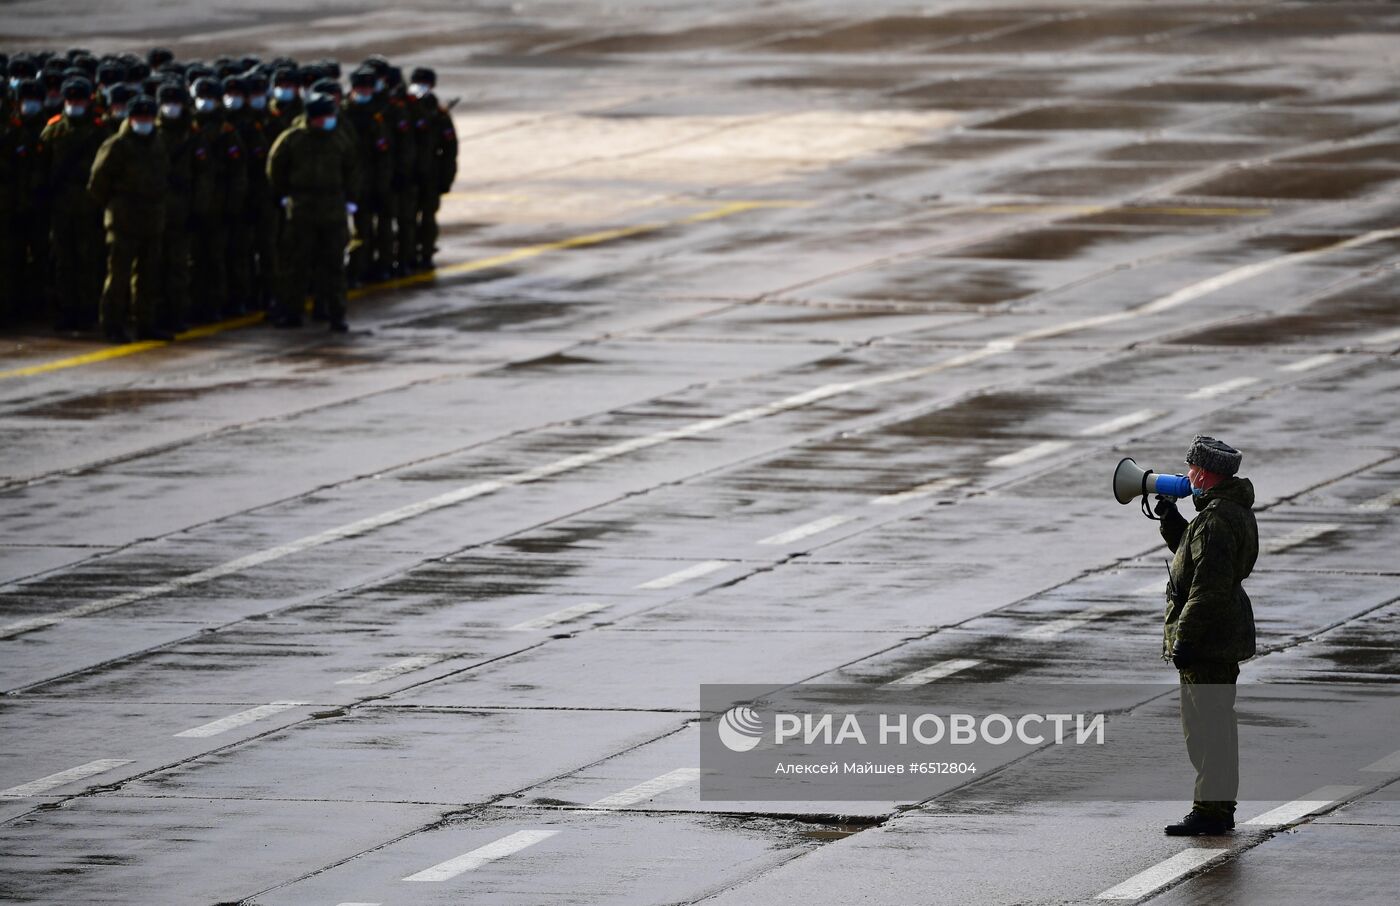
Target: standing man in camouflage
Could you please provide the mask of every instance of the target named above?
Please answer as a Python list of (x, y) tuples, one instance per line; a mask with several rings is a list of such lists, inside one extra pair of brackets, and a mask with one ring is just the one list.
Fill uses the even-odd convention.
[(392, 138), (391, 212), (394, 221), (395, 247), (392, 275), (401, 276), (409, 272), (409, 265), (416, 246), (416, 227), (418, 186), (416, 180), (418, 164), (415, 147), (414, 117), (400, 69), (390, 66), (382, 69), (387, 95), (385, 114)]
[(1197, 773), (1193, 809), (1181, 821), (1167, 826), (1164, 833), (1173, 836), (1219, 835), (1233, 829), (1238, 785), (1238, 737), (1234, 705), (1239, 663), (1255, 655), (1255, 627), (1251, 602), (1241, 585), (1252, 570), (1258, 554), (1258, 531), (1252, 508), (1255, 498), (1251, 481), (1237, 476), (1243, 454), (1227, 444), (1209, 436), (1196, 436), (1186, 455), (1196, 517), (1188, 524), (1171, 498), (1159, 498), (1155, 508), (1163, 538), (1175, 555), (1170, 565), (1162, 657), (1171, 661), (1180, 673), (1182, 723), (1189, 756)]
[(224, 116), (222, 83), (217, 79), (205, 77), (194, 82), (195, 123), (208, 147), (209, 196), (207, 205), (194, 209), (194, 295), (193, 314), (197, 320), (212, 320), (230, 313), (228, 252), (229, 253), (229, 218), (242, 215), (247, 191), (246, 163), (238, 131)]
[(40, 136), (45, 123), (42, 87), (31, 78), (17, 81), (8, 120), (0, 128), (0, 273), (7, 275), (0, 282), (0, 319), (15, 319), (38, 313), (41, 309), (47, 245), (43, 238), (46, 217), (39, 203), (39, 191), (42, 184), (39, 162)]
[(194, 210), (207, 210), (209, 203), (208, 148), (198, 127), (193, 123), (186, 89), (179, 83), (163, 85), (159, 90), (160, 115), (157, 125), (170, 159), (169, 186), (166, 202), (166, 218), (162, 248), (163, 278), (161, 304), (157, 321), (163, 329), (178, 333), (186, 328), (190, 314), (193, 245), (191, 239)]
[(451, 114), (439, 101), (435, 94), (436, 76), (432, 69), (418, 68), (412, 72), (408, 94), (416, 104), (416, 147), (419, 164), (416, 246), (409, 265), (415, 270), (431, 270), (433, 266), (439, 232), (437, 218), (442, 196), (449, 191), (456, 178), (458, 143)]
[(372, 69), (360, 68), (350, 74), (350, 92), (342, 106), (342, 116), (353, 129), (359, 161), (358, 167), (362, 183), (359, 194), (359, 206), (355, 215), (349, 277), (354, 285), (386, 280), (393, 262), (393, 214), (390, 191), (391, 170), (390, 139), (384, 115), (385, 101), (382, 95), (376, 94), (376, 74)]
[(269, 185), (286, 215), (285, 231), (287, 254), (284, 259), (285, 283), (279, 298), (280, 310), (276, 323), (280, 326), (300, 326), (303, 300), (310, 289), (326, 312), (331, 332), (347, 332), (345, 255), (348, 238), (347, 216), (356, 213), (355, 192), (359, 182), (357, 153), (353, 145), (336, 137), (337, 105), (332, 98), (320, 95), (306, 104), (306, 117), (280, 136), (270, 152), (267, 170)]
[(82, 330), (96, 321), (102, 281), (102, 212), (86, 189), (97, 150), (108, 136), (104, 122), (92, 112), (92, 86), (86, 79), (74, 77), (62, 83), (62, 113), (51, 117), (40, 136), (41, 159), (45, 177), (44, 195), (51, 212), (51, 252), (55, 263), (58, 298), (58, 330)]
[(160, 256), (170, 164), (165, 144), (156, 131), (157, 103), (154, 98), (142, 95), (130, 103), (128, 117), (99, 150), (90, 175), (89, 192), (103, 209), (108, 253), (106, 281), (102, 295), (101, 322), (106, 338), (117, 343), (130, 342), (129, 328), (134, 319), (138, 338), (145, 340), (171, 340), (174, 335), (156, 326), (156, 312), (162, 274)]

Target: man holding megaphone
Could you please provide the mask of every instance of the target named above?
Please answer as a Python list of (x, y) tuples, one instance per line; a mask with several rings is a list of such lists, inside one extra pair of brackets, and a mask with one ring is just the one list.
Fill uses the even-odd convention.
[[(1186, 455), (1186, 476), (1164, 476), (1140, 469), (1130, 458), (1121, 461), (1114, 477), (1115, 497), (1124, 504), (1139, 496), (1157, 495), (1152, 511), (1160, 521), (1160, 533), (1175, 556), (1170, 560), (1162, 654), (1180, 673), (1182, 725), (1190, 758), (1197, 773), (1192, 811), (1180, 821), (1164, 828), (1169, 836), (1223, 835), (1233, 828), (1238, 784), (1238, 738), (1234, 705), (1239, 663), (1255, 654), (1255, 627), (1251, 603), (1241, 584), (1251, 571), (1258, 556), (1258, 531), (1252, 508), (1255, 498), (1251, 481), (1237, 476), (1243, 455), (1230, 445), (1209, 436), (1196, 436)], [(1175, 498), (1189, 494), (1197, 514), (1189, 524), (1178, 510)]]

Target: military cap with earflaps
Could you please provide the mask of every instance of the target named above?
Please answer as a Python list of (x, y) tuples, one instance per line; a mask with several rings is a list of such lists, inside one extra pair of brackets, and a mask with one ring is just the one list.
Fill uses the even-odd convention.
[(156, 117), (158, 112), (158, 104), (154, 97), (144, 94), (135, 98), (128, 107), (128, 117)]
[(436, 86), (436, 75), (434, 70), (424, 67), (419, 67), (412, 70), (410, 82), (424, 84), (431, 86)]
[(1210, 436), (1198, 435), (1194, 439), (1186, 455), (1185, 461), (1191, 465), (1195, 465), (1210, 472), (1227, 476), (1234, 476), (1238, 471), (1242, 461), (1242, 453), (1224, 442)]

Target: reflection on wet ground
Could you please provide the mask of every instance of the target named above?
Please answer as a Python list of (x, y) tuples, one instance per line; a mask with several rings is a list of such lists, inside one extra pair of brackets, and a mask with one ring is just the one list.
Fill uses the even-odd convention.
[[(421, 902), (755, 903), (926, 902), (934, 864), (939, 899), (973, 905), (1083, 902), (1187, 850), (1159, 833), (1178, 803), (1045, 801), (1044, 783), (1077, 790), (1086, 778), (1074, 761), (1045, 751), (919, 801), (731, 803), (699, 798), (700, 683), (848, 683), (854, 701), (897, 683), (1172, 682), (1160, 655), (1164, 551), (1154, 526), (1108, 495), (1108, 475), (1123, 456), (1172, 472), (1196, 432), (1235, 442), (1256, 485), (1263, 552), (1250, 582), (1262, 654), (1243, 668), (1247, 682), (1387, 689), (1400, 679), (1394, 547), (1400, 520), (1394, 181), (1400, 174), (1392, 48), (1400, 13), (1392, 4), (949, 5), (536, 4), (377, 8), (356, 0), (305, 12), (114, 9), (78, 2), (0, 17), (1, 45), (110, 45), (114, 34), (171, 42), (180, 53), (365, 57), (435, 67), (463, 140), (458, 183), (444, 200), (439, 275), (353, 300), (354, 335), (250, 329), (17, 377), (9, 370), (97, 352), (91, 337), (53, 337), (32, 324), (5, 332), (1, 371), (0, 706), (0, 898), (42, 903), (181, 902), (368, 903)], [(1218, 861), (1164, 894), (1165, 901), (1315, 903), (1302, 855), (1363, 906), (1390, 902), (1388, 814), (1369, 792), (1385, 782), (1339, 741), (1335, 784), (1356, 784), (1360, 801), (1285, 835), (1239, 829)], [(1137, 725), (1187, 799), (1190, 773), (1171, 706), (1133, 700)], [(1306, 714), (1253, 710), (1245, 725), (1259, 739), (1313, 731)], [(1279, 804), (1241, 803), (1241, 819)]]

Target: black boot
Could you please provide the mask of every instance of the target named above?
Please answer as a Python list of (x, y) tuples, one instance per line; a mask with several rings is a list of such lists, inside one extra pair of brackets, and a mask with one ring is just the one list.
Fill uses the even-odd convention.
[(1233, 820), (1225, 816), (1211, 815), (1193, 809), (1179, 822), (1164, 827), (1165, 834), (1169, 836), (1214, 836), (1229, 833), (1234, 825)]

